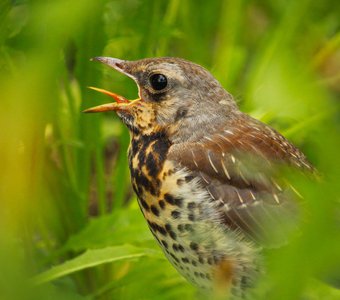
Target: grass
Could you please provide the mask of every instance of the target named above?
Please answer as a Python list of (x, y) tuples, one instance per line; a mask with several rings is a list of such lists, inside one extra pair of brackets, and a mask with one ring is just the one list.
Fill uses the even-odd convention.
[(286, 247), (268, 251), (268, 276), (261, 282), (257, 299), (340, 299), (339, 292), (331, 284), (339, 285), (340, 250), (339, 229), (339, 184), (340, 180), (339, 139), (339, 57), (340, 53), (339, 6), (338, 1), (241, 1), (180, 1), (176, 0), (162, 1), (57, 0), (53, 1), (5, 1), (0, 2), (0, 126), (1, 130), (0, 155), (2, 162), (0, 196), (2, 207), (0, 215), (0, 299), (148, 299), (205, 298), (179, 276), (164, 258), (148, 230), (130, 187), (127, 166), (126, 150), (129, 140), (127, 131), (113, 114), (91, 116), (81, 114), (82, 109), (106, 102), (107, 98), (89, 90), (87, 86), (103, 87), (133, 99), (138, 92), (134, 83), (109, 69), (88, 61), (93, 56), (104, 55), (126, 59), (160, 56), (179, 56), (206, 66), (234, 96), (243, 110), (271, 125), (283, 133), (306, 153), (322, 175), (320, 183), (312, 183), (296, 178), (295, 183), (308, 202), (308, 222), (301, 227), (301, 234)]

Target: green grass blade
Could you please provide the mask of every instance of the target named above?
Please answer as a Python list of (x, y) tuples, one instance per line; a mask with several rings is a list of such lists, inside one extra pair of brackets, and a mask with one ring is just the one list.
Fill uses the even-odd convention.
[(76, 272), (82, 270), (104, 264), (118, 261), (134, 259), (139, 258), (145, 256), (157, 256), (158, 252), (148, 249), (144, 248), (140, 248), (129, 245), (124, 245), (120, 246), (108, 247), (100, 249), (91, 249), (76, 257), (52, 268), (40, 274), (33, 278), (33, 283), (38, 284), (42, 284)]

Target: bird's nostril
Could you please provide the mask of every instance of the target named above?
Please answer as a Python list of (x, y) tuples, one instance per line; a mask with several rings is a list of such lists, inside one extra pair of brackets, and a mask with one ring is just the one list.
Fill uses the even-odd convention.
[(123, 67), (123, 65), (119, 63), (114, 64), (119, 68), (122, 69)]

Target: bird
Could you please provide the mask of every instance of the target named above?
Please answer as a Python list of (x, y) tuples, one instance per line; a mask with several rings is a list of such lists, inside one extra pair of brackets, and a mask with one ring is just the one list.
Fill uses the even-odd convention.
[(305, 155), (276, 130), (240, 111), (236, 102), (208, 70), (197, 64), (181, 58), (167, 57), (148, 58), (132, 61), (108, 57), (96, 57), (91, 60), (100, 62), (133, 79), (138, 87), (138, 99), (131, 100), (112, 92), (94, 87), (90, 88), (112, 97), (114, 102), (100, 105), (83, 111), (89, 113), (114, 111), (129, 130), (130, 136), (128, 159), (132, 185), (142, 212), (153, 235), (171, 264), (192, 284), (205, 291), (220, 291), (233, 299), (244, 299), (265, 270), (262, 253), (264, 248), (285, 244), (299, 217), (299, 191), (281, 175), (282, 168), (290, 168), (302, 173), (312, 173), (314, 168)]

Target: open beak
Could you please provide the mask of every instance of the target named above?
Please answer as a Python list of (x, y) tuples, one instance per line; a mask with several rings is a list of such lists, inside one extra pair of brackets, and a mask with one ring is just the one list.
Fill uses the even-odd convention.
[(88, 87), (91, 89), (100, 92), (109, 96), (113, 98), (116, 102), (110, 103), (105, 104), (90, 108), (83, 111), (85, 113), (93, 113), (111, 111), (115, 111), (124, 110), (125, 107), (126, 109), (126, 104), (130, 103), (131, 102), (122, 96), (106, 90), (98, 88), (92, 87)]
[[(100, 92), (109, 96), (113, 98), (115, 102), (101, 105), (91, 108), (87, 109), (82, 112), (87, 113), (93, 113), (111, 111), (118, 111), (127, 110), (129, 106), (128, 105), (132, 102), (122, 96), (112, 92), (102, 89), (94, 87), (88, 87), (91, 89)], [(91, 59), (92, 61), (94, 60), (99, 61), (115, 69), (131, 78), (135, 79), (131, 74), (127, 73), (124, 67), (127, 62), (119, 59), (106, 57), (96, 57)]]

